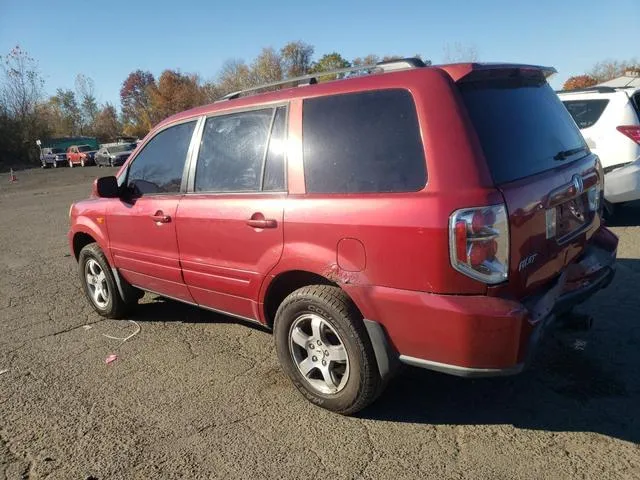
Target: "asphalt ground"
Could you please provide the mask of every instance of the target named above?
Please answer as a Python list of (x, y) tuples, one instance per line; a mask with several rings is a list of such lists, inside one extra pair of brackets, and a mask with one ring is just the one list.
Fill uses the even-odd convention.
[[(590, 332), (560, 332), (547, 338), (532, 367), (520, 376), (486, 380), (466, 380), (412, 368), (403, 369), (373, 406), (351, 419), (315, 407), (301, 397), (279, 368), (271, 334), (229, 318), (147, 294), (131, 318), (142, 327), (139, 333), (123, 344), (104, 336), (126, 337), (137, 329), (129, 320), (104, 320), (93, 312), (81, 290), (76, 262), (69, 252), (66, 238), (69, 204), (88, 195), (92, 178), (112, 170), (89, 167), (18, 171), (16, 184), (0, 178), (0, 478), (18, 479), (223, 478), (333, 479), (338, 478), (476, 478), (480, 479), (581, 478), (640, 478), (640, 207), (628, 207), (612, 220), (613, 229), (620, 237), (618, 272), (612, 285), (589, 300), (580, 308), (596, 317)], [(119, 358), (109, 365), (104, 360), (113, 353)]]

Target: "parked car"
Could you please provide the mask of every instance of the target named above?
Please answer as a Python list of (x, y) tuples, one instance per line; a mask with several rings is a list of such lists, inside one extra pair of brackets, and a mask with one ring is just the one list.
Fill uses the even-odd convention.
[(398, 362), (465, 377), (505, 375), (522, 372), (551, 322), (608, 284), (613, 278), (618, 239), (601, 222), (602, 168), (545, 77), (553, 69), (513, 64), (461, 64), (426, 67), (420, 60), (408, 59), (361, 67), (378, 73), (316, 84), (313, 75), (285, 81), (302, 87), (257, 94), (253, 89), (228, 95), (224, 100), (172, 116), (156, 126), (116, 175), (95, 180), (92, 199), (72, 204), (68, 237), (87, 299), (100, 316), (122, 318), (146, 291), (273, 328), (279, 361), (295, 386), (314, 404), (344, 414), (354, 413), (376, 399)]
[(66, 154), (63, 149), (59, 148), (51, 147), (46, 147), (41, 149), (41, 155), (40, 157), (43, 169), (49, 166), (54, 168), (58, 167), (61, 162), (66, 162)]
[(69, 147), (67, 151), (67, 155), (68, 163), (71, 168), (75, 165), (79, 165), (83, 167), (87, 165), (91, 165), (94, 161), (94, 156), (96, 152), (92, 146), (88, 145), (74, 145)]
[(117, 143), (115, 144), (108, 144), (102, 145), (100, 149), (96, 152), (95, 159), (96, 166), (119, 166), (123, 164), (137, 145), (134, 143)]
[(593, 87), (580, 90), (560, 92), (559, 96), (580, 129), (590, 149), (599, 156), (605, 173), (604, 194), (606, 209), (612, 214), (616, 205), (640, 199), (640, 88)]

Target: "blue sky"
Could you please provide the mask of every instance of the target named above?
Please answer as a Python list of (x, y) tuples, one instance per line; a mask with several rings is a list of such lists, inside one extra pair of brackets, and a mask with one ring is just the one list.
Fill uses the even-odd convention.
[(150, 71), (157, 76), (166, 68), (198, 73), (205, 79), (214, 79), (225, 59), (242, 58), (249, 62), (266, 46), (279, 48), (290, 40), (302, 40), (315, 46), (316, 57), (336, 50), (349, 60), (369, 53), (409, 55), (419, 53), (437, 63), (442, 61), (446, 45), (458, 43), (476, 47), (481, 61), (511, 61), (555, 66), (560, 73), (551, 81), (558, 88), (568, 76), (582, 73), (599, 60), (640, 58), (640, 0), (610, 0), (604, 3), (572, 0), (525, 2), (497, 0), (400, 1), (270, 1), (258, 0), (224, 1), (108, 0), (103, 2), (62, 0), (0, 0), (0, 53), (5, 54), (18, 43), (38, 60), (49, 94), (59, 87), (73, 88), (75, 75), (82, 73), (94, 79), (98, 100), (119, 104), (119, 88), (129, 72), (139, 68)]

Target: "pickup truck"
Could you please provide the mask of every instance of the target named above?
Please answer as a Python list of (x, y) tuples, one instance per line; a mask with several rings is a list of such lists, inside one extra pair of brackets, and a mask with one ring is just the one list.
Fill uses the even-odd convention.
[(67, 161), (67, 156), (62, 148), (42, 148), (40, 160), (41, 158), (42, 168), (46, 168), (50, 166), (57, 168), (59, 163)]
[(79, 165), (83, 167), (94, 162), (94, 156), (96, 152), (90, 145), (73, 145), (68, 148), (67, 152), (67, 156), (69, 167), (74, 167), (75, 165)]

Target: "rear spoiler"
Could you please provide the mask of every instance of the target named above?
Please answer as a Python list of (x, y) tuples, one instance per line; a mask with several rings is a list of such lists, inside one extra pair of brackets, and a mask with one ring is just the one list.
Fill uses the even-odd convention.
[(454, 82), (458, 82), (468, 77), (472, 74), (477, 74), (490, 76), (493, 73), (497, 73), (500, 71), (512, 71), (535, 72), (539, 72), (547, 79), (558, 71), (553, 67), (525, 64), (501, 63), (459, 63), (457, 64), (439, 65), (437, 67), (447, 72)]

